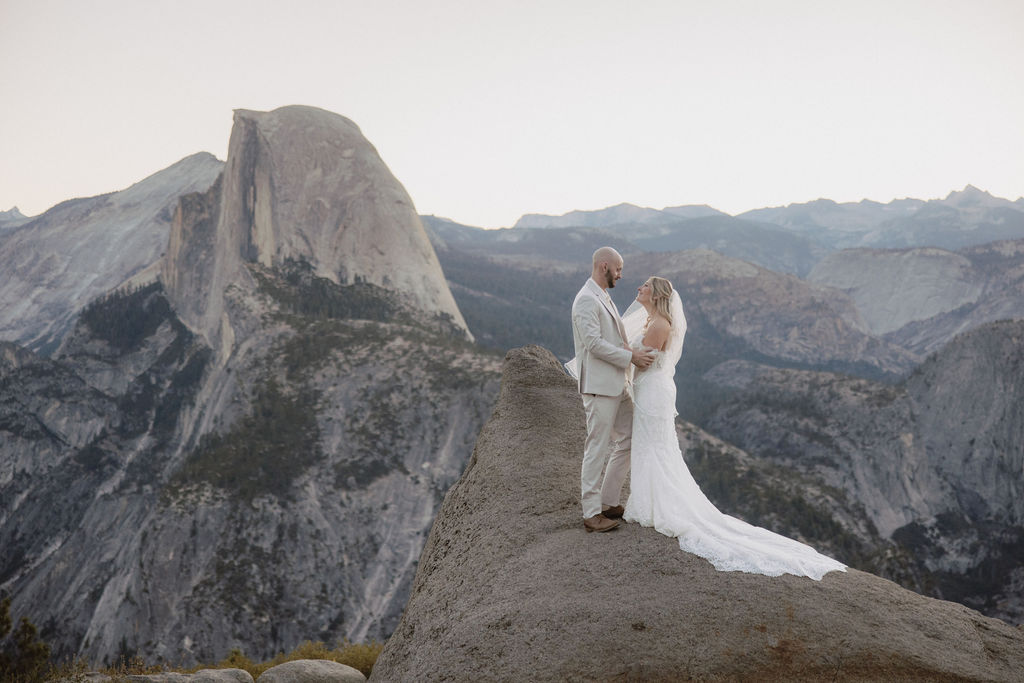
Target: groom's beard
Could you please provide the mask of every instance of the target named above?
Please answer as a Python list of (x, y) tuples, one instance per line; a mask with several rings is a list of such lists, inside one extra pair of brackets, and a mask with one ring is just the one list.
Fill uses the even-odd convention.
[(613, 275), (609, 271), (606, 275), (607, 288), (615, 288), (615, 279)]

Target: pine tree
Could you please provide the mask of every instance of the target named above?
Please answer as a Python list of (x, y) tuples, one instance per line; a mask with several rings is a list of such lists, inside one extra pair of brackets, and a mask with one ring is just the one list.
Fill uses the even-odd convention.
[[(40, 680), (47, 667), (50, 654), (50, 646), (38, 639), (38, 631), (28, 618), (23, 616), (13, 637), (14, 645), (14, 654), (8, 643), (0, 652), (0, 679), (7, 681), (31, 681)], [(11, 598), (7, 597), (0, 601), (0, 641), (6, 639), (12, 628), (13, 622), (10, 613)]]

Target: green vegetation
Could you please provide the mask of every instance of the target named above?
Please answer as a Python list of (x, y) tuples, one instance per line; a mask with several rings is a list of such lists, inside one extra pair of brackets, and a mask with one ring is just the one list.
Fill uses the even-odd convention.
[(0, 668), (0, 680), (12, 683), (27, 683), (43, 680), (48, 667), (50, 652), (50, 647), (38, 639), (37, 629), (27, 617), (22, 616), (18, 627), (9, 639), (14, 624), (10, 612), (11, 598), (5, 597), (0, 603)]
[[(156, 438), (154, 450), (171, 439), (183, 406), (192, 402), (208, 363), (212, 351), (195, 341), (194, 337), (173, 313), (158, 282), (144, 287), (126, 291), (116, 291), (91, 303), (82, 313), (80, 319), (91, 335), (106, 342), (122, 354), (136, 350), (165, 322), (171, 325), (174, 336), (161, 352), (157, 361), (136, 377), (117, 401), (119, 420), (113, 438), (133, 438), (149, 432)], [(87, 451), (76, 458), (88, 467), (98, 466), (101, 444), (99, 438)]]
[(457, 304), (478, 344), (504, 352), (511, 348), (532, 344), (543, 345), (565, 361), (574, 354), (570, 316), (570, 309), (574, 296), (587, 276), (584, 270), (569, 273), (553, 272), (549, 273), (528, 271), (493, 261), (485, 257), (467, 254), (453, 249), (437, 253), (447, 280), (454, 285), (451, 289)]
[(103, 340), (119, 351), (124, 352), (135, 349), (165, 321), (175, 317), (165, 297), (160, 283), (152, 283), (145, 286), (129, 290), (118, 290), (93, 301), (80, 313), (80, 321), (85, 324), (93, 336)]
[(227, 433), (206, 435), (169, 482), (169, 493), (191, 484), (208, 483), (243, 500), (250, 500), (262, 494), (285, 496), (296, 476), (320, 458), (319, 433), (315, 415), (316, 394), (310, 391), (288, 393), (271, 379), (260, 387), (253, 400), (251, 414), (239, 420)]
[(286, 259), (283, 265), (273, 268), (266, 268), (250, 263), (249, 268), (261, 292), (279, 305), (282, 312), (278, 314), (298, 329), (313, 321), (336, 320), (352, 320), (395, 323), (419, 327), (445, 337), (464, 338), (463, 331), (448, 314), (429, 315), (406, 303), (398, 292), (356, 279), (353, 284), (339, 284), (315, 274), (312, 264), (304, 260)]
[(349, 285), (341, 285), (314, 274), (313, 266), (305, 260), (287, 259), (282, 267), (272, 271), (261, 269), (252, 269), (260, 290), (277, 302), (286, 310), (300, 315), (318, 318), (374, 320), (378, 321), (395, 320), (402, 308), (396, 293), (375, 285), (359, 281)]

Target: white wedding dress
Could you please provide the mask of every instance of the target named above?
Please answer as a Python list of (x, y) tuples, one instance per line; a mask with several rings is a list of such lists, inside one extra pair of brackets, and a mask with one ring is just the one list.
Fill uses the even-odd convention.
[[(722, 513), (703, 494), (684, 463), (675, 429), (675, 367), (680, 357), (686, 324), (678, 294), (673, 292), (672, 306), (673, 328), (665, 348), (648, 369), (636, 372), (633, 383), (634, 409), (629, 500), (625, 507), (624, 520), (655, 528), (660, 533), (678, 538), (681, 549), (707, 559), (720, 571), (738, 571), (774, 576), (788, 573), (820, 580), (825, 573), (836, 570), (846, 571), (843, 564), (819, 553), (809, 546)], [(635, 302), (622, 318), (632, 345), (640, 347), (647, 315), (644, 308)]]

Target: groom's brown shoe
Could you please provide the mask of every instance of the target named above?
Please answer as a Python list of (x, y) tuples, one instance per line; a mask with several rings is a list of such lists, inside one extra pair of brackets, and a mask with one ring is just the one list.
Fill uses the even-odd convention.
[(624, 506), (620, 505), (615, 506), (603, 510), (601, 514), (607, 518), (613, 520), (622, 518), (624, 513)]
[(584, 520), (584, 525), (587, 532), (606, 532), (615, 528), (619, 525), (619, 521), (609, 519), (602, 514), (598, 514)]

